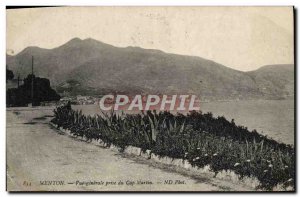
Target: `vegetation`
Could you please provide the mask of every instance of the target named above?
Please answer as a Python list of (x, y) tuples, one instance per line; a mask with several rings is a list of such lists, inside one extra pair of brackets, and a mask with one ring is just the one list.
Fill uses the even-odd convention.
[(14, 78), (14, 75), (12, 71), (8, 69), (6, 69), (6, 81), (11, 80)]
[(223, 117), (214, 118), (211, 113), (204, 114), (194, 111), (186, 115), (180, 114), (172, 114), (168, 112), (163, 112), (149, 111), (138, 114), (118, 114), (114, 112), (99, 115), (92, 117), (83, 115), (81, 111), (73, 111), (70, 106), (62, 106), (54, 110), (55, 116), (51, 121), (59, 127), (69, 129), (74, 136), (84, 138), (88, 141), (93, 139), (98, 140), (102, 140), (108, 147), (112, 144), (118, 146), (122, 151), (128, 145), (139, 147), (144, 151), (148, 150), (162, 157), (166, 156), (174, 158), (181, 158), (189, 161), (192, 165), (201, 168), (209, 164), (211, 170), (217, 175), (218, 172), (230, 170), (238, 174), (240, 178), (247, 177), (256, 177), (260, 182), (259, 188), (269, 190), (279, 184), (285, 187), (290, 186), (294, 188), (295, 172), (295, 160), (294, 147), (281, 143), (275, 141), (257, 133), (255, 130), (251, 132), (245, 127), (236, 125), (233, 120), (230, 122)]
[[(34, 105), (40, 105), (40, 102), (47, 101), (56, 101), (60, 100), (60, 95), (59, 95), (51, 88), (49, 80), (45, 78), (35, 77), (35, 75), (30, 74), (24, 80), (24, 84), (20, 86), (17, 88), (9, 88), (6, 95), (7, 97), (6, 101), (8, 107), (21, 106), (27, 106), (27, 104), (31, 103)], [(32, 97), (32, 79), (33, 81), (33, 100)]]

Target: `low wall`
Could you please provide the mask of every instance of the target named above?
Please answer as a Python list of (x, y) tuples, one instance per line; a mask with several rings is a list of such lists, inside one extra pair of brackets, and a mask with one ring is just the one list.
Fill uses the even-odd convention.
[[(231, 183), (238, 184), (246, 185), (252, 189), (257, 191), (257, 187), (260, 183), (258, 179), (254, 177), (245, 177), (239, 180), (239, 176), (234, 172), (229, 170), (227, 171), (224, 170), (220, 172), (218, 172), (216, 176), (214, 172), (210, 171), (210, 166), (208, 165), (202, 168), (194, 167), (186, 160), (182, 159), (174, 159), (167, 156), (162, 157), (153, 153), (151, 153), (151, 150), (147, 150), (144, 154), (140, 148), (132, 146), (127, 146), (124, 151), (125, 154), (140, 156), (147, 159), (150, 159), (156, 162), (173, 166), (176, 166), (187, 170), (205, 174), (207, 176), (221, 180), (226, 181), (230, 181)], [(93, 139), (90, 143), (92, 144), (99, 145), (99, 144), (114, 151), (120, 151), (120, 148), (112, 144), (108, 148), (105, 143), (101, 140), (97, 141)], [(273, 191), (279, 191), (286, 190), (280, 185), (279, 185), (275, 187), (274, 186)], [(61, 128), (59, 130), (71, 136), (72, 136), (70, 130)], [(56, 127), (56, 125), (50, 122), (52, 126)]]

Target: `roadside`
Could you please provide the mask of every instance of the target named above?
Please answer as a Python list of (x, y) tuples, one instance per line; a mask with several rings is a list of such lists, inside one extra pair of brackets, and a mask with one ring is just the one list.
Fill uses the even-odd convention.
[(64, 135), (48, 124), (52, 114), (52, 108), (14, 108), (7, 110), (7, 129), (6, 133), (7, 147), (7, 190), (10, 191), (163, 191), (211, 191), (236, 190), (241, 191), (251, 189), (238, 185), (212, 178), (186, 170), (161, 164), (139, 157), (126, 155), (107, 149)]

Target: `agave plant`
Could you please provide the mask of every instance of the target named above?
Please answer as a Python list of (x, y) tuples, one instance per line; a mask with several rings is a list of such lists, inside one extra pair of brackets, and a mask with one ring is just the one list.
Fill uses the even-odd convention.
[(255, 177), (260, 181), (260, 188), (270, 190), (275, 186), (279, 184), (294, 187), (295, 173), (295, 161), (294, 146), (279, 143), (274, 140), (262, 135), (258, 134), (255, 130), (251, 132), (245, 127), (236, 125), (233, 120), (230, 122), (223, 117), (214, 118), (211, 113), (204, 114), (194, 111), (186, 115), (180, 114), (173, 114), (169, 112), (163, 112), (149, 111), (138, 114), (118, 114), (112, 110), (108, 113), (103, 113), (96, 116), (83, 115), (81, 111), (75, 111), (67, 107), (62, 106), (54, 110), (54, 117), (51, 121), (59, 127), (70, 129), (72, 136), (79, 137), (88, 141), (95, 140), (104, 142), (108, 146), (113, 144), (123, 150), (129, 145), (140, 147), (143, 151), (150, 150), (161, 157), (166, 156), (174, 158), (181, 158), (189, 161), (193, 166), (202, 167), (209, 165), (211, 170), (216, 174), (224, 170), (232, 170), (242, 178), (246, 176)]

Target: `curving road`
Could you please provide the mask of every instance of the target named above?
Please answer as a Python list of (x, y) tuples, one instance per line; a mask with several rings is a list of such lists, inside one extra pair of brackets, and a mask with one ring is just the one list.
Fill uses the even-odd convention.
[(162, 191), (205, 191), (240, 190), (249, 190), (249, 188), (228, 183), (228, 182), (210, 178), (206, 178), (203, 174), (198, 175), (188, 171), (156, 163), (152, 161), (137, 157), (126, 155), (72, 138), (59, 132), (48, 124), (53, 109), (44, 107), (45, 108), (11, 108), (7, 109), (7, 150), (7, 190), (10, 191)]

